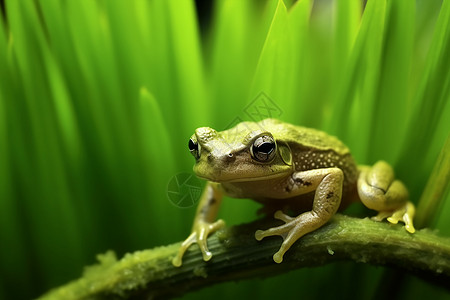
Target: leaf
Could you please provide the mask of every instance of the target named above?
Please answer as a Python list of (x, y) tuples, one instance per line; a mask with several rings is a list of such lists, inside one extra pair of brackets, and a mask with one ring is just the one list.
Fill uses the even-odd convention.
[(258, 95), (261, 91), (270, 97), (282, 110), (291, 92), (292, 86), (289, 82), (292, 76), (291, 59), (291, 51), (290, 42), (287, 34), (288, 28), (288, 17), (286, 8), (282, 0), (279, 0), (273, 19), (258, 62), (251, 90), (251, 95)]
[(375, 102), (372, 113), (373, 123), (369, 133), (370, 139), (368, 139), (368, 161), (372, 163), (381, 158), (389, 162), (394, 163), (396, 155), (401, 146), (398, 138), (404, 131), (408, 115), (407, 109), (410, 96), (410, 82), (414, 36), (415, 2), (407, 0), (389, 1), (387, 6), (383, 46), (380, 63), (379, 67), (380, 71), (378, 83), (375, 87), (374, 94)]
[[(399, 152), (398, 165), (400, 170), (407, 171), (412, 163), (414, 164), (415, 175), (410, 176), (410, 183), (414, 187), (413, 191), (420, 192), (424, 185), (425, 177), (421, 171), (427, 168), (427, 163), (430, 165), (428, 160), (422, 159), (427, 152), (432, 156), (434, 160), (437, 155), (441, 143), (448, 136), (448, 121), (450, 114), (449, 104), (450, 98), (450, 59), (450, 1), (443, 1), (439, 17), (437, 21), (431, 45), (428, 53), (425, 70), (422, 76), (421, 82), (414, 93), (415, 96), (412, 109), (404, 135), (403, 146)], [(432, 144), (438, 146), (432, 148)]]
[(363, 16), (360, 29), (353, 48), (349, 58), (348, 64), (340, 77), (339, 90), (335, 97), (332, 105), (333, 109), (333, 113), (327, 126), (328, 132), (338, 135), (342, 140), (347, 141), (353, 140), (359, 142), (351, 143), (352, 152), (358, 161), (365, 161), (368, 149), (371, 129), (374, 121), (372, 113), (376, 105), (376, 94), (378, 86), (383, 45), (383, 39), (386, 10), (386, 1), (369, 1), (366, 6)]

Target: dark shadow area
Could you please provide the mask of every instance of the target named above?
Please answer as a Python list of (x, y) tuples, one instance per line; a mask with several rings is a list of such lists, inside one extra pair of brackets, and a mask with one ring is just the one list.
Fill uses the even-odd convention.
[(202, 36), (206, 34), (208, 29), (210, 28), (212, 18), (213, 10), (213, 1), (207, 1), (195, 0), (196, 11), (197, 13), (200, 30)]
[(3, 19), (6, 24), (6, 13), (5, 2), (4, 0), (0, 0), (0, 12), (2, 17), (2, 21)]

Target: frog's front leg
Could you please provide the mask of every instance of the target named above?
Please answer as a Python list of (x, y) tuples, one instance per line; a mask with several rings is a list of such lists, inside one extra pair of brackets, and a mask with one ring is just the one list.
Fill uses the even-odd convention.
[(273, 255), (273, 258), (276, 263), (281, 263), (285, 252), (291, 247), (294, 242), (304, 235), (317, 229), (329, 221), (338, 209), (341, 201), (343, 181), (344, 177), (342, 170), (338, 168), (324, 168), (294, 173), (292, 177), (295, 183), (289, 195), (295, 196), (307, 193), (315, 190), (315, 193), (312, 210), (304, 213), (294, 218), (286, 215), (279, 211), (275, 213), (274, 217), (285, 222), (285, 224), (264, 231), (260, 230), (256, 231), (255, 238), (260, 240), (268, 236), (278, 235), (282, 236), (284, 240), (278, 252)]
[(408, 201), (408, 191), (401, 181), (394, 179), (394, 171), (390, 165), (383, 161), (380, 161), (371, 167), (363, 166), (359, 167), (360, 173), (357, 184), (359, 197), (364, 205), (369, 208), (378, 211), (378, 215), (372, 218), (377, 221), (381, 221), (386, 218), (391, 223), (396, 224), (400, 221), (405, 222), (405, 228), (409, 233), (414, 233), (415, 229), (413, 223), (413, 218), (415, 210), (414, 205)]
[(208, 182), (203, 192), (198, 206), (191, 233), (187, 239), (181, 244), (177, 256), (172, 260), (172, 264), (177, 267), (182, 266), (182, 258), (186, 250), (194, 243), (198, 244), (203, 256), (204, 261), (207, 261), (211, 259), (212, 255), (207, 246), (207, 241), (208, 235), (216, 231), (225, 225), (224, 221), (220, 219), (214, 222), (220, 204), (223, 196), (218, 183)]

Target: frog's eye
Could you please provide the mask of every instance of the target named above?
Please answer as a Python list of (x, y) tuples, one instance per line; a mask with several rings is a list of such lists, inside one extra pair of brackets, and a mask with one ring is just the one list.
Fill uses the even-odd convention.
[(266, 162), (270, 161), (274, 158), (276, 151), (276, 145), (275, 141), (273, 137), (268, 135), (264, 135), (257, 138), (254, 142), (250, 149), (251, 154), (254, 159), (261, 162)]
[(199, 159), (200, 155), (200, 146), (196, 141), (191, 138), (189, 141), (188, 146), (191, 153), (196, 159)]

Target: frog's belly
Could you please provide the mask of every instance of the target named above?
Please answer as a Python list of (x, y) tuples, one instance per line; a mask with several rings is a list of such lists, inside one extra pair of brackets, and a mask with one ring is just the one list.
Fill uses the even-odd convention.
[[(278, 210), (283, 210), (292, 211), (295, 215), (303, 212), (310, 211), (312, 208), (315, 192), (315, 191), (309, 193), (289, 198), (281, 199), (262, 198), (258, 198), (252, 199), (264, 205), (263, 211), (270, 214)], [(342, 197), (340, 206), (339, 211), (346, 209), (350, 204), (358, 200), (357, 194), (344, 194)]]
[[(305, 196), (303, 194), (298, 197), (292, 193), (297, 183), (296, 183), (291, 174), (287, 176), (265, 180), (226, 182), (220, 183), (225, 194), (231, 197), (236, 198), (267, 199), (278, 199), (276, 200), (297, 198), (304, 199)], [(348, 176), (344, 171), (344, 179), (342, 192), (344, 197), (348, 197), (352, 199), (357, 195), (356, 184), (356, 176)]]
[[(284, 189), (279, 188), (286, 186), (286, 178), (277, 181), (257, 182), (250, 182), (228, 183), (230, 184), (221, 183), (226, 195), (236, 198), (249, 198), (261, 203), (266, 207), (268, 211), (288, 208), (293, 211), (302, 212), (311, 210), (314, 198), (315, 191), (304, 194), (293, 196), (286, 193)], [(356, 183), (347, 183), (344, 186), (342, 198), (341, 199), (340, 210), (344, 209), (350, 204), (358, 200), (356, 187)]]

